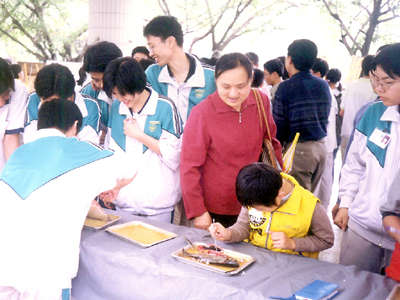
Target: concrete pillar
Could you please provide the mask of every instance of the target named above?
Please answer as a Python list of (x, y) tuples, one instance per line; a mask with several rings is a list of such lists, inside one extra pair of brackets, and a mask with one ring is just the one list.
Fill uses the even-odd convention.
[[(144, 20), (138, 16), (139, 7), (134, 5), (140, 2), (136, 0), (89, 0), (89, 7), (88, 41), (89, 45), (99, 41), (106, 41), (113, 42), (120, 47), (123, 52), (124, 56), (129, 56), (133, 47), (140, 45), (143, 45), (144, 41), (141, 37), (144, 24)], [(140, 1), (142, 7), (144, 2)]]

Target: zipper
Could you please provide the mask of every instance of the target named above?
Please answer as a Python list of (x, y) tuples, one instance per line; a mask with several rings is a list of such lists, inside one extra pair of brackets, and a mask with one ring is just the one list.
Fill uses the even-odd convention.
[(242, 123), (241, 112), (240, 110), (239, 113), (239, 123)]

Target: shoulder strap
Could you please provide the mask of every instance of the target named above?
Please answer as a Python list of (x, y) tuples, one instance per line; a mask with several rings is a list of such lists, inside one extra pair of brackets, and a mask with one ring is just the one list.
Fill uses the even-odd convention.
[(269, 126), (268, 121), (266, 114), (265, 109), (262, 98), (258, 89), (252, 89), (253, 92), (255, 96), (256, 101), (260, 119), (260, 124), (262, 127), (262, 119), (264, 119), (264, 123), (265, 123), (267, 131), (267, 136), (269, 140), (272, 140)]

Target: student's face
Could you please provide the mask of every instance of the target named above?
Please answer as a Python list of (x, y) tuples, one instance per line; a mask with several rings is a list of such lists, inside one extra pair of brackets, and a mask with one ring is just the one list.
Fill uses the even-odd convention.
[(134, 59), (138, 62), (139, 62), (143, 59), (148, 59), (148, 56), (147, 55), (143, 53), (138, 52), (133, 55), (133, 59)]
[(169, 37), (163, 41), (160, 37), (150, 35), (146, 37), (148, 46), (150, 52), (150, 56), (155, 60), (158, 65), (163, 66), (167, 64), (168, 64), (169, 60), (172, 55), (172, 43), (171, 39), (175, 39), (173, 37)]
[(218, 94), (224, 103), (236, 110), (240, 112), (241, 105), (247, 98), (251, 90), (251, 78), (249, 78), (247, 73), (244, 67), (240, 66), (233, 69), (222, 72), (216, 80), (216, 85)]
[(100, 72), (89, 72), (90, 75), (92, 80), (91, 83), (94, 90), (99, 91), (103, 89), (103, 76), (104, 74)]
[(266, 82), (268, 85), (272, 85), (274, 84), (273, 73), (269, 73), (269, 71), (265, 69), (264, 70), (264, 78)]
[(0, 95), (0, 107), (4, 106), (10, 98), (11, 93), (12, 89), (10, 88), (8, 89), (2, 93)]
[(391, 78), (380, 66), (377, 66), (376, 71), (372, 74), (371, 79), (376, 92), (379, 96), (385, 106), (391, 106), (400, 104), (400, 77)]
[(113, 98), (115, 98), (126, 105), (129, 108), (133, 108), (135, 102), (137, 97), (137, 94), (128, 94), (122, 95), (119, 90), (115, 87), (113, 90), (112, 94)]

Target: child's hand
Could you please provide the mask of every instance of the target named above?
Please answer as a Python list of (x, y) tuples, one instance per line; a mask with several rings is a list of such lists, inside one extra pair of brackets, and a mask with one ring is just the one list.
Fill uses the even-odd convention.
[(226, 241), (230, 240), (232, 235), (231, 230), (226, 228), (222, 225), (219, 223), (214, 223), (210, 225), (208, 229), (211, 234), (213, 238), (218, 239), (216, 240)]
[(290, 238), (283, 232), (270, 232), (273, 245), (274, 248), (284, 249), (291, 250), (295, 250), (296, 245), (294, 240)]
[(132, 118), (126, 118), (124, 121), (124, 134), (132, 138), (138, 139), (143, 132), (140, 129), (136, 120)]

